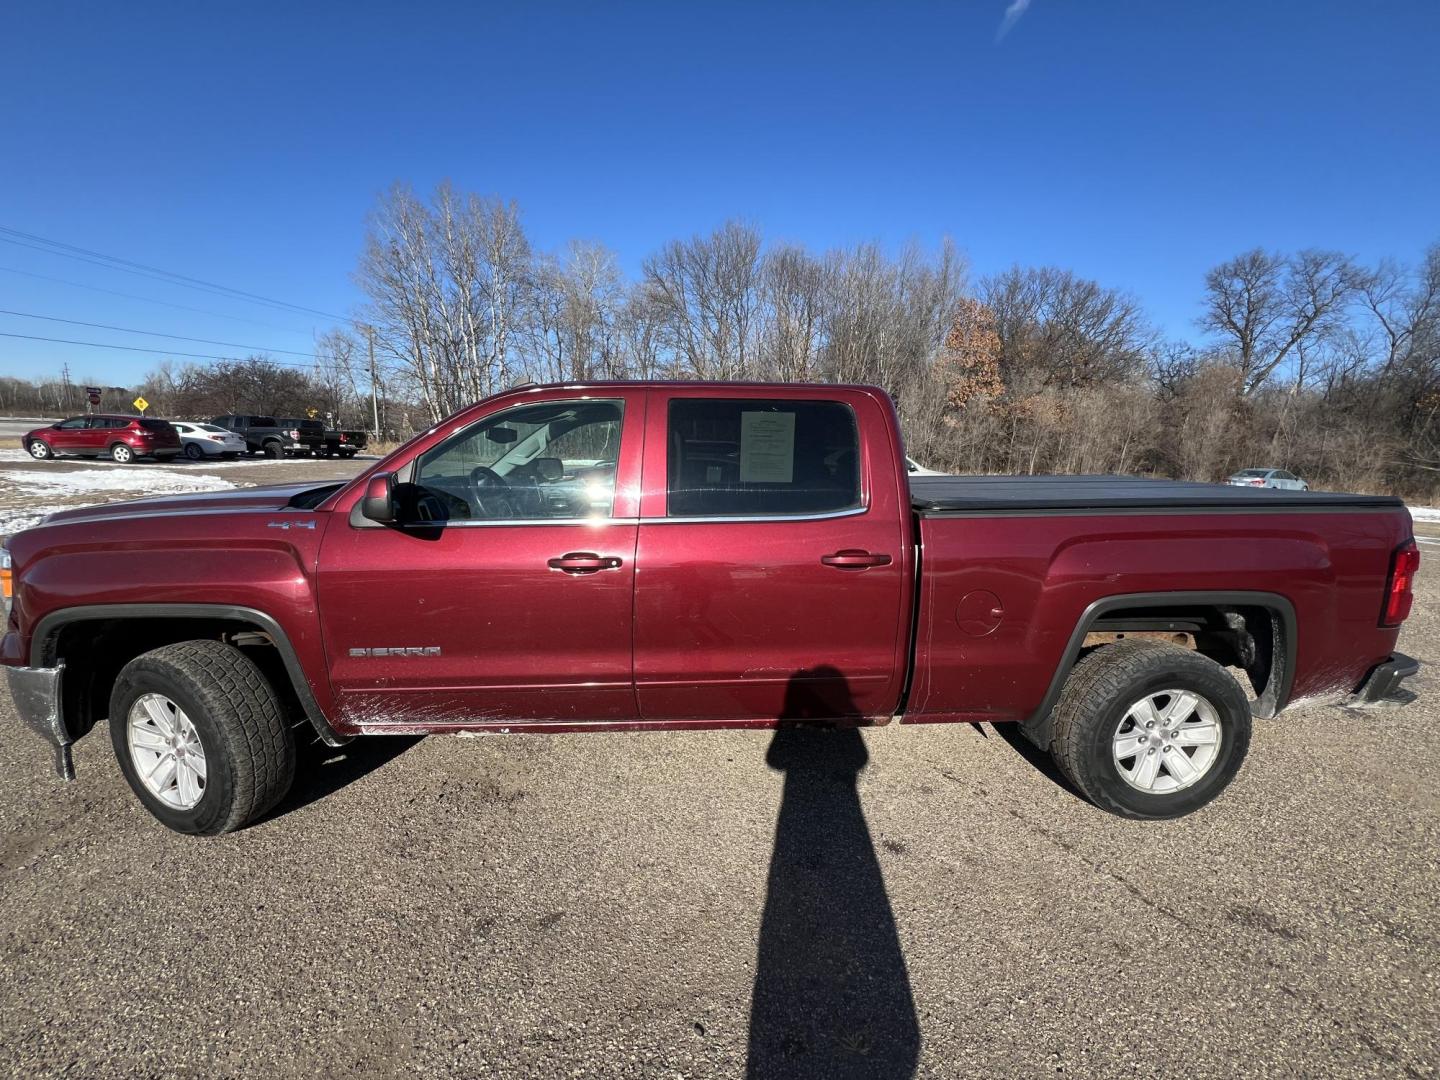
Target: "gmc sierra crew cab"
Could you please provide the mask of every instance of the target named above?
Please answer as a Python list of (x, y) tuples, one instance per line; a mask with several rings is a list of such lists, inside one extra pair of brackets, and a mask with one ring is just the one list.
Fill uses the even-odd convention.
[(60, 776), (72, 778), (71, 744), (105, 719), (121, 770), (146, 809), (173, 830), (211, 835), (244, 826), (278, 801), (293, 780), (296, 738), (309, 733), (334, 746), (360, 736), (406, 733), (566, 732), (945, 722), (1016, 723), (1098, 807), (1134, 818), (1174, 818), (1212, 801), (1242, 766), (1255, 717), (1272, 717), (1292, 701), (1323, 694), (1394, 698), (1417, 664), (1394, 650), (1419, 560), (1408, 513), (1398, 499), (1108, 477), (909, 477), (895, 409), (882, 391), (867, 386), (620, 383), (517, 387), (451, 416), (350, 481), (164, 497), (61, 512), (10, 539), (5, 555), (8, 623), (0, 652), (20, 717), (51, 744)]

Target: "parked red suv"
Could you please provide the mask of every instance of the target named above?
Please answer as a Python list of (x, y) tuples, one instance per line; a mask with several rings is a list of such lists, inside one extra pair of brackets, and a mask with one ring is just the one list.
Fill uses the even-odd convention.
[(127, 464), (139, 457), (151, 457), (161, 460), (171, 459), (182, 451), (182, 443), (178, 433), (168, 421), (139, 416), (95, 414), (70, 418), (27, 433), (22, 440), (25, 449), (36, 461), (62, 456), (109, 456), (118, 463)]

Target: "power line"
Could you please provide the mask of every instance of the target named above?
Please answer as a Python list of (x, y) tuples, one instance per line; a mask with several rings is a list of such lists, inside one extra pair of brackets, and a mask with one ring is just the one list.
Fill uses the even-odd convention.
[(252, 324), (289, 333), (307, 334), (311, 331), (291, 327), (287, 327), (247, 317), (184, 305), (147, 296), (109, 289), (7, 266), (0, 266), (0, 272), (5, 272), (115, 296), (156, 304), (194, 313), (203, 314)]
[[(131, 346), (64, 339), (35, 335), (29, 335), (0, 331), (0, 337), (135, 352), (145, 353), (162, 357), (178, 357), (242, 362), (253, 361), (257, 359), (213, 354), (200, 354)], [(258, 362), (303, 368), (313, 368), (315, 363), (301, 363), (293, 361), (273, 360), (258, 357)]]
[(0, 315), (10, 315), (80, 326), (150, 336), (156, 336), (184, 341), (224, 346), (256, 352), (272, 352), (298, 356), (313, 357), (312, 353), (293, 350), (269, 348), (211, 339), (206, 339), (162, 332), (158, 332), (49, 316), (26, 312), (4, 309), (0, 309)]
[(344, 316), (257, 294), (81, 247), (0, 225), (0, 240), (20, 246), (148, 277), (208, 292), (230, 296), (247, 301), (319, 316), (343, 322), (347, 321)]

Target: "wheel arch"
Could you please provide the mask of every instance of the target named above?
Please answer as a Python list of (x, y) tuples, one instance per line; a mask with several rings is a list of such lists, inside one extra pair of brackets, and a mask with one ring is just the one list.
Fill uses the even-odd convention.
[(195, 603), (191, 604), (113, 604), (85, 605), (57, 610), (39, 619), (32, 637), (31, 665), (51, 668), (63, 661), (72, 637), (87, 629), (86, 664), (65, 664), (66, 685), (61, 693), (66, 723), (75, 739), (83, 736), (108, 709), (109, 690), (120, 668), (132, 658), (157, 647), (200, 636), (214, 636), (233, 644), (264, 645), (274, 654), (275, 663), (260, 665), (280, 693), (288, 691), (321, 740), (332, 747), (351, 741), (333, 729), (318, 705), (297, 653), (284, 630), (274, 618), (257, 609), (231, 605)]
[[(1251, 712), (1262, 719), (1275, 716), (1288, 703), (1294, 678), (1297, 641), (1297, 621), (1292, 601), (1277, 593), (1254, 591), (1175, 591), (1111, 595), (1091, 602), (1077, 620), (1040, 706), (1021, 724), (1028, 738), (1043, 748), (1049, 746), (1052, 730), (1051, 715), (1072, 670), (1081, 658), (1087, 636), (1107, 619), (1130, 614), (1141, 622), (1208, 612), (1221, 618), (1228, 629), (1208, 632), (1210, 648), (1196, 648), (1201, 654), (1220, 659), (1214, 653), (1223, 651), (1226, 635), (1235, 634), (1233, 662), (1245, 669), (1257, 693)], [(1241, 620), (1238, 628), (1235, 624), (1234, 615)]]

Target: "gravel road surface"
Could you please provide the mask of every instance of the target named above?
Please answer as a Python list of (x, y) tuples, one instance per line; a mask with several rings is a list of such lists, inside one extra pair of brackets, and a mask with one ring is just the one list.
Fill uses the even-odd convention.
[[(1116, 820), (1081, 802), (1020, 742), (991, 727), (894, 727), (857, 733), (690, 733), (369, 740), (335, 754), (311, 749), (295, 792), (271, 818), (230, 837), (203, 841), (171, 834), (146, 815), (119, 777), (103, 725), (77, 746), (78, 781), (56, 782), (43, 746), (20, 730), (6, 694), (0, 702), (0, 1070), (15, 1075), (203, 1077), (494, 1077), (1435, 1076), (1440, 1068), (1440, 797), (1440, 684), (1427, 666), (1410, 707), (1361, 713), (1315, 704), (1258, 725), (1247, 766), (1221, 801), (1183, 821), (1145, 824)], [(1440, 658), (1440, 571), (1428, 570), (1400, 647), (1428, 664)], [(243, 483), (341, 474), (342, 463), (301, 462), (233, 470)]]

